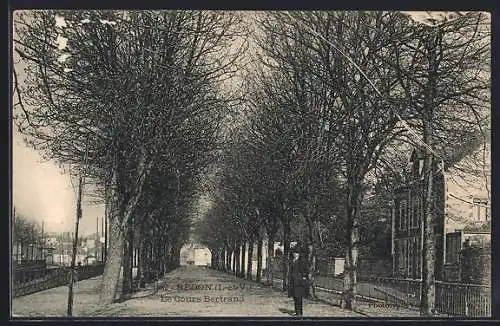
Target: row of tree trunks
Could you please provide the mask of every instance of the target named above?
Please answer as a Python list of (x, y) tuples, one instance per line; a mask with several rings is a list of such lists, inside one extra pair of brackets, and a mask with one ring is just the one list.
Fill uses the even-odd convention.
[[(253, 280), (252, 269), (253, 271), (253, 262), (254, 242), (250, 241), (249, 243), (244, 242), (239, 246), (234, 247), (233, 251), (229, 251), (229, 247), (221, 248), (211, 248), (212, 255), (211, 262), (212, 268), (219, 270), (224, 271), (239, 277)], [(262, 279), (263, 259), (263, 241), (258, 239), (257, 258), (257, 277), (256, 279), (259, 283)]]

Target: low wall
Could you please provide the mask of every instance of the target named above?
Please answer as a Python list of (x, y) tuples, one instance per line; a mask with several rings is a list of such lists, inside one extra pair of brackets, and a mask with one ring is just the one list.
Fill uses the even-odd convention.
[[(23, 271), (21, 271), (13, 276), (13, 297), (17, 297), (34, 293), (59, 286), (67, 285), (70, 280), (70, 267), (61, 267), (57, 268)], [(76, 272), (75, 280), (83, 280), (102, 275), (104, 271), (104, 265), (89, 265), (75, 268)]]

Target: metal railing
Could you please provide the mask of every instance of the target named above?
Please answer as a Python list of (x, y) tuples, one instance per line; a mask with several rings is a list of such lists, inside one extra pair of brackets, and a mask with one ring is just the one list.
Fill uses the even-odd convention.
[[(435, 288), (436, 292), (435, 299), (435, 307), (438, 313), (450, 316), (475, 317), (487, 317), (491, 316), (491, 287), (487, 285), (483, 285), (435, 281)], [(421, 280), (380, 277), (359, 277), (357, 284), (357, 291), (359, 299), (371, 299), (401, 306), (416, 307), (420, 307), (421, 297)], [(315, 287), (316, 291), (333, 291), (337, 293), (343, 293), (343, 278), (328, 276), (315, 276)], [(274, 278), (275, 282), (282, 283), (281, 274), (277, 273)]]
[[(451, 316), (478, 317), (487, 317), (491, 316), (491, 287), (487, 285), (445, 282), (441, 281), (435, 281), (435, 308), (439, 313)], [(405, 304), (409, 306), (419, 306), (421, 301), (421, 280), (374, 277), (365, 277), (360, 279), (361, 284), (365, 283), (372, 284), (375, 290), (381, 293), (377, 296), (372, 293), (369, 295), (379, 299), (386, 295), (385, 301)]]
[[(34, 293), (59, 286), (68, 285), (70, 278), (70, 267), (60, 267), (57, 268), (33, 270), (15, 271), (13, 281), (13, 297), (17, 297)], [(75, 268), (76, 280), (82, 280), (91, 278), (103, 274), (104, 269), (104, 265), (88, 265)]]
[(454, 316), (477, 317), (487, 317), (491, 316), (491, 287), (486, 285), (455, 283), (436, 281), (436, 309), (440, 312)]

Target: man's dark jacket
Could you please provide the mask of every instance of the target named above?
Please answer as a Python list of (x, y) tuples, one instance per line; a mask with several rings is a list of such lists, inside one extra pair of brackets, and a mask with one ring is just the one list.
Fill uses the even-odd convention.
[(306, 297), (309, 295), (308, 268), (308, 263), (306, 259), (301, 255), (296, 261), (292, 261), (290, 267), (290, 279), (289, 296), (294, 297)]

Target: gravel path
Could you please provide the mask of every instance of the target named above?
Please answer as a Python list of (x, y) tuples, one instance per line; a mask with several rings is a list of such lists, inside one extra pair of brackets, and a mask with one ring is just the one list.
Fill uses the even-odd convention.
[[(293, 311), (293, 300), (277, 289), (272, 289), (250, 281), (202, 267), (188, 266), (177, 269), (169, 273), (161, 280), (153, 284), (148, 285), (146, 289), (137, 292), (129, 299), (122, 302), (104, 306), (98, 304), (100, 277), (77, 282), (75, 286), (74, 315), (78, 317), (110, 317), (114, 316), (129, 317), (162, 317), (175, 316), (183, 317), (248, 316), (281, 317), (290, 318)], [(26, 296), (15, 298), (12, 303), (13, 316), (46, 317), (64, 317), (66, 312), (68, 287), (58, 287)], [(349, 311), (325, 302), (304, 300), (304, 317), (338, 317), (343, 318), (381, 316), (382, 309), (378, 307), (371, 309), (362, 309), (360, 313)], [(389, 309), (384, 316), (412, 316), (406, 313), (402, 314), (397, 310)], [(321, 299), (328, 301), (329, 297), (326, 293)]]

